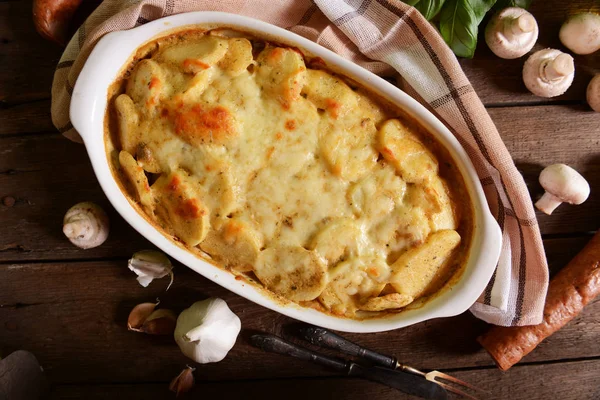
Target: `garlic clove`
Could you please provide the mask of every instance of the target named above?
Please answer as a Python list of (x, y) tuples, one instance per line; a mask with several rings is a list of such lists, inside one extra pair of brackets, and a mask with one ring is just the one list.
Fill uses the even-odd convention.
[(143, 324), (154, 311), (159, 302), (155, 303), (142, 303), (135, 306), (132, 310), (129, 315), (127, 324), (128, 330), (139, 332), (143, 332), (141, 329)]
[(183, 354), (201, 364), (221, 361), (233, 347), (241, 329), (241, 320), (229, 308), (224, 300), (217, 298), (212, 298), (195, 303), (179, 315), (174, 335), (175, 339)]
[(148, 286), (152, 280), (162, 278), (167, 275), (170, 275), (171, 280), (167, 288), (168, 291), (173, 281), (174, 276), (172, 271), (173, 267), (171, 262), (165, 254), (159, 251), (153, 250), (141, 250), (143, 251), (136, 252), (128, 262), (128, 268), (132, 271), (136, 273), (138, 282), (144, 287)]
[(189, 392), (193, 387), (195, 383), (193, 373), (196, 369), (189, 366), (187, 366), (181, 373), (172, 380), (169, 386), (169, 390), (176, 393), (176, 397), (178, 397), (182, 394)]
[(177, 315), (173, 311), (166, 309), (161, 309), (153, 311), (143, 324), (141, 328), (141, 331), (148, 334), (157, 335), (169, 335), (174, 333), (175, 328), (177, 319)]
[(127, 324), (128, 330), (155, 335), (168, 335), (173, 333), (176, 325), (177, 316), (173, 311), (166, 309), (156, 309), (159, 302), (155, 303), (143, 303), (139, 304), (133, 308), (129, 315)]
[(68, 239), (75, 245), (83, 249), (87, 249), (99, 246), (107, 239), (109, 231), (109, 218), (101, 207), (91, 202), (83, 202), (75, 205), (68, 210), (65, 215), (63, 221), (63, 232)]

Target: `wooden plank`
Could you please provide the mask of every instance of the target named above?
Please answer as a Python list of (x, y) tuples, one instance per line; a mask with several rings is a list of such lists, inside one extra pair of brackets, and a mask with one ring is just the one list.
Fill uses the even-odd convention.
[[(62, 51), (58, 46), (45, 41), (37, 35), (31, 22), (31, 3), (24, 1), (0, 1), (0, 81), (4, 82), (0, 90), (0, 99), (12, 103), (26, 100), (48, 98), (54, 69)], [(461, 59), (460, 63), (484, 103), (492, 105), (558, 101), (574, 101), (583, 103), (585, 99), (585, 88), (594, 70), (600, 61), (600, 53), (576, 57), (577, 70), (574, 84), (566, 94), (552, 100), (544, 99), (531, 95), (522, 84), (521, 70), (526, 57), (515, 60), (504, 60), (493, 55), (484, 42), (482, 32), (475, 58), (471, 60)], [(563, 49), (558, 39), (558, 29), (570, 11), (585, 10), (599, 6), (591, 4), (590, 0), (561, 1), (555, 0), (533, 2), (531, 12), (537, 17), (540, 28), (540, 37), (535, 49), (550, 47)], [(85, 2), (85, 7), (78, 14), (78, 23), (98, 4), (97, 0)], [(483, 32), (484, 23), (479, 31)]]
[[(490, 392), (481, 398), (490, 399), (502, 399), (523, 400), (548, 398), (553, 399), (567, 399), (588, 400), (597, 399), (600, 395), (600, 388), (597, 384), (600, 360), (544, 365), (534, 365), (515, 367), (506, 374), (494, 369), (484, 369), (464, 371), (452, 373), (458, 377), (475, 383)], [(243, 381), (232, 383), (213, 382), (207, 383), (198, 383), (191, 392), (181, 398), (185, 399), (198, 398), (211, 398), (228, 399), (232, 398), (269, 399), (329, 400), (333, 398), (341, 398), (347, 400), (388, 400), (415, 399), (398, 391), (376, 383), (354, 379), (317, 379), (296, 380), (286, 379), (277, 380)], [(61, 385), (54, 387), (50, 399), (76, 399), (85, 398), (89, 400), (110, 398), (137, 399), (163, 399), (174, 395), (168, 391), (168, 383), (155, 383), (114, 385)], [(199, 368), (195, 373), (201, 376), (203, 368)]]
[(54, 69), (62, 53), (62, 49), (57, 45), (44, 40), (37, 33), (32, 22), (31, 1), (8, 1), (0, 3), (0, 83), (0, 101), (8, 103), (15, 103), (40, 99), (46, 99), (50, 97), (50, 90)]
[[(56, 134), (0, 138), (0, 199), (10, 197), (16, 199), (14, 206), (8, 207), (0, 202), (0, 222), (12, 228), (0, 236), (0, 261), (116, 257), (125, 257), (141, 247), (147, 247), (148, 243), (132, 230), (116, 213), (109, 204), (97, 183), (83, 147), (67, 140)], [(542, 167), (552, 163), (561, 162), (569, 164), (582, 172), (593, 188), (600, 187), (600, 160), (596, 153), (600, 139), (598, 116), (587, 113), (579, 107), (546, 106), (492, 109), (491, 114), (525, 178), (533, 198), (537, 199), (542, 193), (537, 180)], [(97, 201), (108, 210), (113, 226), (109, 240), (99, 248), (83, 251), (73, 246), (61, 235), (61, 222), (65, 211), (76, 202), (85, 200)], [(551, 217), (538, 213), (542, 233), (586, 232), (597, 229), (600, 218), (600, 192), (593, 190), (590, 199), (581, 206), (561, 205)]]
[[(141, 288), (124, 259), (115, 261), (39, 263), (0, 265), (0, 354), (19, 349), (29, 350), (37, 356), (52, 381), (61, 383), (100, 382), (164, 381), (175, 375), (188, 360), (180, 352), (171, 338), (153, 337), (126, 331), (126, 317), (135, 304), (160, 298), (162, 306), (178, 312), (196, 301), (212, 296), (222, 297), (241, 318), (244, 331), (230, 355), (222, 363), (203, 366), (201, 380), (243, 379), (309, 376), (301, 362), (262, 352), (248, 345), (246, 337), (254, 331), (269, 332), (293, 337), (294, 321), (233, 294), (182, 266), (176, 265), (174, 286), (166, 292), (167, 279), (151, 283), (150, 288)], [(474, 339), (486, 329), (485, 323), (466, 313), (456, 317), (429, 321), (396, 331), (366, 335), (346, 334), (349, 339), (384, 353), (395, 354), (404, 362), (428, 369), (491, 366), (492, 361)], [(600, 356), (600, 349), (597, 345), (597, 336), (600, 331), (600, 300), (586, 308), (580, 317), (540, 345), (525, 361), (533, 362)], [(569, 259), (585, 244), (580, 241), (554, 239), (547, 249), (550, 259)], [(321, 375), (328, 375), (328, 371), (317, 371)]]
[(487, 19), (480, 25), (477, 48), (474, 59), (459, 59), (462, 67), (477, 93), (486, 105), (542, 103), (563, 102), (567, 101), (585, 103), (585, 91), (588, 83), (594, 73), (598, 73), (597, 67), (600, 63), (600, 51), (590, 55), (575, 55), (576, 72), (573, 84), (565, 94), (551, 99), (547, 99), (535, 96), (527, 90), (522, 80), (522, 69), (527, 57), (535, 51), (550, 47), (569, 52), (560, 42), (558, 35), (559, 30), (568, 15), (578, 12), (595, 10), (600, 12), (600, 4), (585, 0), (560, 1), (556, 0), (533, 1), (529, 10), (537, 20), (539, 27), (539, 38), (532, 52), (518, 59), (510, 60), (505, 60), (495, 56), (487, 46), (484, 39), (483, 32), (487, 23)]
[(3, 121), (0, 125), (0, 137), (3, 135), (10, 135), (26, 133), (47, 132), (53, 132), (55, 129), (52, 123), (50, 113), (50, 100), (40, 100), (14, 105), (5, 105), (3, 108), (0, 103), (0, 121)]
[[(83, 146), (70, 141), (57, 134), (52, 135), (30, 136), (0, 139), (0, 200), (10, 197), (15, 201), (13, 206), (7, 206), (0, 201), (0, 220), (3, 227), (9, 227), (0, 237), (0, 260), (64, 259), (69, 258), (83, 259), (105, 257), (127, 257), (137, 249), (147, 248), (151, 245), (132, 229), (113, 209), (104, 195), (95, 177)], [(93, 201), (98, 203), (108, 212), (111, 222), (111, 233), (104, 245), (94, 249), (82, 250), (72, 245), (62, 234), (62, 221), (65, 211), (74, 204), (81, 201)]]
[[(545, 106), (543, 107), (511, 107), (490, 109), (489, 112), (517, 166), (523, 175), (533, 201), (537, 201), (544, 192), (538, 181), (541, 170), (548, 165), (558, 163), (565, 163), (578, 170), (588, 181), (592, 188), (600, 188), (600, 159), (598, 151), (600, 147), (600, 116), (596, 113), (586, 111), (584, 106)], [(589, 199), (581, 206), (562, 205), (550, 216), (536, 212), (542, 233), (557, 233), (595, 231), (600, 220), (600, 193), (593, 189)]]

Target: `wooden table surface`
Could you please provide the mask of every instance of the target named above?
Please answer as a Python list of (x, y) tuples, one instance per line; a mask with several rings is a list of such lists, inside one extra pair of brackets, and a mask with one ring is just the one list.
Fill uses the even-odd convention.
[[(365, 399), (401, 399), (409, 397), (381, 385), (349, 379), (297, 360), (260, 352), (249, 345), (246, 339), (248, 331), (285, 332), (294, 321), (233, 294), (178, 264), (174, 286), (165, 294), (166, 280), (160, 280), (143, 289), (125, 265), (134, 251), (153, 247), (122, 220), (112, 208), (97, 183), (84, 148), (63, 138), (52, 126), (49, 112), (51, 80), (62, 49), (42, 40), (32, 28), (30, 0), (0, 0), (0, 200), (0, 356), (21, 348), (35, 353), (52, 384), (52, 398), (117, 398), (138, 399), (171, 398), (167, 383), (190, 361), (183, 356), (171, 338), (153, 337), (126, 331), (127, 314), (135, 304), (160, 297), (163, 304), (178, 311), (209, 295), (223, 297), (241, 318), (244, 332), (226, 359), (219, 363), (197, 367), (195, 396), (231, 398)], [(518, 167), (524, 176), (534, 200), (542, 194), (536, 177), (544, 166), (558, 162), (570, 164), (583, 174), (593, 189), (589, 200), (581, 206), (562, 205), (551, 217), (537, 213), (551, 270), (557, 271), (582, 248), (600, 224), (600, 116), (585, 105), (585, 88), (595, 68), (600, 73), (600, 54), (576, 57), (576, 81), (566, 94), (554, 99), (542, 99), (529, 94), (522, 83), (520, 72), (524, 59), (504, 60), (494, 57), (481, 40), (474, 59), (460, 61), (468, 77), (486, 105)], [(426, 369), (441, 369), (489, 390), (489, 399), (600, 399), (600, 300), (589, 305), (579, 317), (543, 343), (519, 364), (506, 373), (500, 372), (474, 339), (488, 327), (467, 312), (457, 317), (434, 320), (392, 332), (373, 334), (347, 334), (350, 339), (385, 353), (396, 354), (402, 361)], [(87, 200), (98, 202), (108, 211), (112, 224), (111, 235), (103, 246), (83, 251), (70, 244), (61, 232), (63, 214), (72, 204)], [(551, 47), (562, 48), (557, 38), (560, 25), (570, 10), (589, 9), (594, 1), (534, 0), (531, 10), (539, 22), (541, 34), (536, 48)]]

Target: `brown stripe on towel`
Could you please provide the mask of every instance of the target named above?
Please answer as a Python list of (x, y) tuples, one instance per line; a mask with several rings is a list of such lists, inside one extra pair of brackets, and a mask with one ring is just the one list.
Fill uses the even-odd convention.
[(333, 21), (332, 21), (334, 25), (338, 26), (346, 23), (350, 21), (355, 17), (363, 15), (373, 0), (363, 0), (359, 7), (354, 11), (345, 14)]
[(472, 86), (470, 84), (464, 85), (431, 102), (430, 104), (432, 108), (437, 108), (441, 106), (446, 104), (459, 96), (469, 93), (474, 91)]
[(311, 2), (312, 4), (304, 14), (296, 25), (305, 25), (310, 19), (318, 9), (317, 5), (312, 0)]
[(74, 60), (66, 60), (68, 61), (63, 61), (58, 63), (56, 68), (57, 70), (65, 68), (70, 67), (74, 64)]
[(494, 181), (492, 177), (490, 176), (488, 176), (479, 180), (483, 187), (484, 186), (493, 185), (494, 183)]
[(137, 18), (136, 25), (137, 26), (138, 26), (146, 24), (148, 22), (150, 22), (147, 19), (141, 16)]
[(163, 15), (163, 16), (167, 16), (172, 15), (175, 5), (175, 0), (167, 0), (166, 4), (165, 5), (165, 9)]
[(65, 126), (61, 127), (57, 130), (62, 134), (74, 128), (71, 122), (69, 121)]
[(517, 216), (515, 212), (511, 208), (505, 207), (505, 213), (510, 216), (518, 220), (519, 224), (523, 225), (524, 226), (528, 226), (528, 227), (537, 225), (537, 219), (535, 218), (521, 218)]
[[(499, 193), (496, 188), (496, 193), (499, 210), (498, 214), (497, 219), (501, 232), (504, 232), (505, 218), (505, 209), (502, 205), (502, 201)], [(491, 296), (492, 292), (495, 282), (497, 271), (497, 266), (495, 267), (493, 275), (485, 289), (484, 302), (485, 305), (491, 305)], [(491, 177), (488, 177), (489, 179), (493, 181)]]

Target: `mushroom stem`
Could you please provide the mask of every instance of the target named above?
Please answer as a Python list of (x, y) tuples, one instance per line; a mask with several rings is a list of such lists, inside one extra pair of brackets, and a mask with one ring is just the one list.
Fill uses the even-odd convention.
[(507, 18), (505, 21), (505, 25), (503, 31), (505, 36), (510, 40), (512, 40), (522, 34), (525, 33), (533, 32), (536, 26), (536, 22), (534, 18), (531, 14), (523, 14), (516, 18)]
[(561, 199), (551, 194), (552, 193), (545, 192), (544, 194), (535, 204), (536, 207), (543, 212), (549, 215), (562, 203)]
[(560, 79), (573, 73), (574, 71), (574, 62), (572, 57), (566, 53), (562, 53), (555, 58), (542, 63), (540, 66), (540, 76), (544, 81), (548, 82)]

